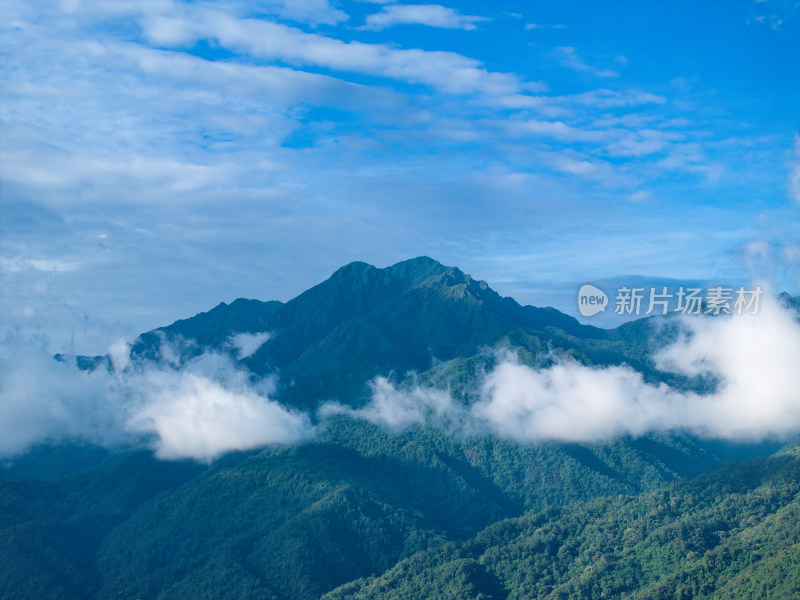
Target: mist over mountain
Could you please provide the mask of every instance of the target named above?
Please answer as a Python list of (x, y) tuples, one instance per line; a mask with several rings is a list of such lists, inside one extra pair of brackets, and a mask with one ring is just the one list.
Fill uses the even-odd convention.
[(455, 267), (447, 267), (425, 256), (380, 269), (357, 261), (339, 269), (330, 278), (284, 304), (240, 300), (141, 336), (131, 345), (131, 358), (168, 359), (174, 347), (179, 348), (182, 361), (207, 351), (223, 349), (228, 338), (233, 334), (269, 332), (271, 338), (240, 363), (258, 376), (278, 371), (281, 379), (280, 395), (285, 403), (307, 408), (330, 398), (351, 403), (363, 400), (364, 383), (373, 376), (393, 372), (402, 377), (408, 370), (423, 374), (436, 364), (458, 358), (473, 357), (485, 349), (522, 335), (525, 346), (538, 351), (551, 347), (566, 351), (586, 347), (580, 358), (589, 361), (622, 361), (628, 358), (624, 352), (602, 351), (610, 337), (606, 331), (584, 325), (554, 309), (521, 306), (512, 299), (501, 297), (484, 282), (476, 281)]
[[(107, 370), (140, 389), (151, 389), (127, 417), (128, 427), (157, 435), (161, 455), (213, 458), (221, 452), (314, 435), (314, 425), (336, 414), (351, 414), (396, 430), (435, 422), (460, 435), (497, 435), (523, 441), (595, 441), (656, 431), (686, 431), (706, 437), (744, 440), (785, 439), (800, 428), (794, 390), (800, 385), (793, 364), (800, 359), (800, 329), (792, 312), (791, 297), (766, 298), (758, 315), (671, 316), (640, 319), (610, 330), (588, 326), (554, 309), (523, 306), (494, 292), (487, 284), (424, 256), (382, 269), (356, 262), (339, 269), (328, 279), (285, 304), (242, 299), (141, 335), (129, 345), (117, 343), (106, 357), (75, 357), (76, 365), (94, 371)], [(240, 433), (252, 419), (265, 421), (246, 436)], [(287, 432), (267, 426), (267, 422), (284, 422)], [(215, 431), (198, 442), (191, 432)], [(188, 415), (183, 408), (191, 403), (196, 406)]]
[(800, 131), (798, 127), (800, 2), (788, 0), (725, 2), (404, 2), (400, 0), (0, 0), (0, 600), (800, 600)]
[[(796, 364), (800, 364), (800, 327), (791, 296), (766, 301), (758, 317), (650, 318), (607, 330), (584, 325), (554, 309), (523, 306), (458, 270), (422, 256), (381, 270), (361, 262), (348, 264), (322, 283), (286, 303), (241, 299), (113, 345), (106, 356), (47, 356), (21, 351), (5, 360), (18, 366), (4, 384), (0, 540), (0, 593), (7, 598), (181, 598), (185, 597), (311, 599), (322, 597), (595, 598), (600, 591), (672, 594), (712, 573), (720, 590), (743, 590), (744, 559), (702, 566), (698, 557), (741, 556), (752, 538), (770, 548), (755, 564), (754, 585), (767, 586), (772, 568), (791, 569), (794, 529), (777, 534), (776, 524), (796, 510), (791, 475), (796, 469), (796, 450), (746, 467), (723, 467), (730, 461), (774, 454), (800, 432)], [(715, 497), (739, 508), (735, 518), (714, 508)], [(666, 502), (671, 508), (657, 518), (640, 517)], [(706, 473), (705, 483), (669, 485)], [(661, 539), (680, 560), (659, 555)], [(686, 529), (670, 525), (684, 518)]]
[[(286, 303), (239, 299), (228, 305), (224, 303), (207, 312), (140, 335), (130, 346), (130, 358), (135, 361), (148, 360), (179, 364), (210, 351), (227, 353), (243, 367), (260, 377), (278, 372), (282, 402), (307, 409), (331, 399), (353, 404), (365, 400), (365, 382), (374, 376), (392, 373), (400, 379), (412, 371), (425, 380), (442, 371), (441, 364), (456, 360), (473, 362), (494, 348), (511, 346), (526, 350), (531, 356), (546, 354), (569, 356), (585, 364), (631, 364), (645, 372), (652, 368), (646, 357), (652, 332), (648, 324), (630, 324), (610, 331), (585, 325), (554, 309), (520, 305), (511, 298), (502, 297), (482, 281), (476, 281), (455, 267), (447, 267), (426, 256), (381, 269), (357, 261), (339, 269), (330, 278)], [(244, 356), (235, 352), (232, 336), (269, 335), (265, 342)], [(113, 357), (77, 357), (79, 366), (92, 366)]]

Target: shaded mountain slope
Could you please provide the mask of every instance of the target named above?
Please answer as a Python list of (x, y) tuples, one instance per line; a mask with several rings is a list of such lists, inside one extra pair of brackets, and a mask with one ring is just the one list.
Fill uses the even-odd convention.
[(187, 319), (179, 320), (172, 324), (140, 335), (130, 348), (132, 356), (154, 360), (160, 359), (160, 355), (157, 351), (163, 342), (167, 341), (179, 344), (189, 356), (202, 352), (204, 349), (221, 347), (230, 336), (239, 333), (256, 333), (264, 331), (268, 325), (270, 316), (283, 306), (282, 302), (274, 301), (265, 302), (240, 298), (229, 304), (222, 302), (211, 310)]
[(606, 598), (655, 599), (764, 599), (787, 600), (800, 597), (800, 461), (795, 453), (726, 466), (693, 480), (636, 497), (605, 498), (537, 512), (494, 524), (468, 542), (452, 544), (408, 558), (381, 576), (355, 581), (325, 596), (325, 600), (351, 600), (416, 598), (586, 599)]
[[(437, 430), (416, 429), (396, 436), (363, 421), (342, 418), (332, 421), (313, 443), (229, 455), (209, 466), (158, 461), (146, 453), (114, 455), (92, 470), (54, 481), (25, 480), (0, 482), (0, 591), (4, 598), (269, 598), (310, 600), (348, 582), (377, 576), (421, 552), (430, 557), (450, 543), (464, 544), (489, 525), (522, 515), (525, 510), (541, 510), (587, 499), (639, 493), (719, 464), (723, 456), (713, 454), (691, 439), (660, 436), (601, 444), (523, 446), (490, 438), (456, 439)], [(480, 590), (492, 580), (475, 564), (449, 565), (444, 566)]]

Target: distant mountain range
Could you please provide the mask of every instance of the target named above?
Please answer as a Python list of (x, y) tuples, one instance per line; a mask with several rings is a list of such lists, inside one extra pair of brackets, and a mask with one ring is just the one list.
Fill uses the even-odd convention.
[[(488, 436), (451, 435), (434, 427), (416, 427), (398, 434), (347, 415), (327, 421), (312, 441), (229, 454), (207, 466), (190, 461), (160, 461), (147, 450), (107, 450), (78, 443), (46, 444), (0, 469), (0, 598), (119, 599), (247, 598), (271, 600), (445, 598), (456, 600), (602, 598), (800, 598), (799, 455), (793, 443), (774, 456), (780, 443), (738, 445), (702, 440), (686, 434), (654, 434), (599, 443), (543, 443), (527, 445)], [(182, 364), (208, 351), (224, 353), (256, 378), (278, 373), (276, 396), (281, 403), (311, 411), (329, 399), (357, 408), (369, 400), (368, 382), (377, 375), (392, 376), (397, 385), (445, 386), (466, 401), (477, 372), (493, 363), (496, 349), (511, 348), (528, 364), (543, 367), (563, 356), (587, 365), (631, 365), (649, 380), (702, 389), (704, 383), (657, 371), (650, 351), (676, 334), (670, 324), (655, 329), (648, 318), (608, 330), (587, 326), (554, 309), (522, 306), (456, 269), (422, 256), (381, 270), (361, 262), (348, 264), (322, 283), (286, 303), (241, 299), (139, 336), (131, 345), (131, 361)], [(111, 365), (111, 357), (57, 357), (89, 370)], [(230, 340), (243, 333), (260, 343), (245, 352)]]

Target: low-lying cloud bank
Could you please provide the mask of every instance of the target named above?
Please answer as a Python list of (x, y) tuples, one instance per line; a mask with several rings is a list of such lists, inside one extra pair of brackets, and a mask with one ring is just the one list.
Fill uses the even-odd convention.
[(274, 392), (272, 381), (267, 380), (257, 385), (251, 382), (247, 373), (236, 368), (226, 355), (209, 353), (200, 356), (179, 370), (148, 368), (126, 381), (126, 385), (138, 385), (126, 422), (128, 430), (155, 436), (156, 455), (162, 458), (181, 458), (190, 457), (202, 460), (210, 460), (227, 451), (248, 449), (273, 443), (291, 443), (311, 437), (314, 431), (308, 415), (287, 408), (268, 398)]
[(647, 383), (640, 373), (627, 366), (588, 367), (574, 361), (563, 361), (543, 370), (520, 364), (515, 355), (508, 352), (484, 378), (478, 390), (477, 400), (468, 407), (454, 401), (445, 391), (416, 388), (408, 393), (395, 388), (383, 378), (373, 382), (372, 402), (357, 410), (336, 406), (322, 407), (325, 414), (347, 413), (397, 431), (416, 425), (443, 423), (469, 435), (488, 433), (522, 442), (553, 440), (580, 442), (604, 440), (626, 435), (639, 436), (649, 432), (683, 430), (706, 437), (746, 441), (787, 437), (800, 432), (800, 327), (796, 316), (774, 300), (766, 299), (759, 315), (710, 317), (694, 316), (683, 318), (681, 337), (654, 356), (658, 369), (690, 377), (705, 376), (718, 381), (713, 393), (682, 392), (667, 385)]
[(274, 391), (274, 381), (270, 379), (255, 382), (225, 354), (205, 353), (176, 369), (169, 361), (131, 363), (128, 345), (116, 343), (108, 350), (113, 368), (82, 372), (73, 365), (56, 361), (40, 347), (29, 343), (5, 344), (15, 352), (4, 352), (0, 358), (0, 372), (4, 373), (0, 387), (0, 457), (14, 455), (43, 440), (79, 439), (106, 446), (138, 444), (145, 438), (159, 457), (167, 459), (190, 458), (209, 461), (227, 452), (248, 449), (272, 443), (293, 443), (313, 436), (314, 428), (308, 415), (289, 409), (270, 399)]
[[(342, 413), (370, 421), (397, 433), (425, 423), (457, 435), (494, 435), (523, 442), (554, 440), (583, 442), (658, 431), (684, 430), (706, 437), (748, 441), (770, 438), (785, 438), (800, 432), (800, 326), (795, 315), (767, 297), (758, 316), (686, 317), (682, 322), (683, 334), (654, 357), (661, 370), (689, 376), (708, 376), (718, 381), (714, 393), (687, 392), (645, 381), (641, 374), (626, 366), (594, 367), (563, 361), (542, 370), (521, 364), (510, 351), (480, 380), (472, 404), (457, 403), (446, 390), (423, 388), (402, 389), (379, 377), (371, 382), (371, 401), (359, 410), (337, 404), (325, 404), (316, 415), (320, 422)], [(312, 437), (317, 432), (310, 416), (274, 402), (274, 379), (256, 381), (237, 366), (229, 354), (206, 353), (181, 365), (131, 362), (128, 346), (121, 342), (109, 348), (112, 368), (88, 372), (53, 360), (42, 346), (7, 337), (0, 358), (0, 458), (18, 454), (40, 441), (80, 438), (104, 446), (147, 443), (164, 459), (188, 458), (209, 461), (225, 453), (276, 443), (294, 443)], [(249, 355), (265, 335), (232, 339), (228, 345), (239, 357)]]
[(348, 415), (363, 419), (383, 427), (394, 433), (399, 433), (417, 425), (434, 424), (441, 426), (448, 424), (463, 429), (463, 407), (457, 405), (448, 392), (440, 389), (416, 387), (409, 391), (397, 389), (386, 377), (377, 377), (370, 383), (371, 393), (371, 400), (364, 408), (356, 409), (336, 403), (323, 404), (317, 414), (323, 420), (340, 415)]

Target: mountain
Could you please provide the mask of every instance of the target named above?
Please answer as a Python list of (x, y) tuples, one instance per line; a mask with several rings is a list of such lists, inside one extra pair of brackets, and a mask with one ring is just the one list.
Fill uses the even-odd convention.
[[(239, 333), (257, 333), (265, 330), (267, 326), (267, 317), (283, 305), (278, 301), (265, 302), (240, 298), (229, 304), (222, 302), (211, 310), (186, 319), (179, 320), (168, 326), (158, 328), (138, 336), (131, 345), (131, 354), (136, 360), (161, 361), (166, 345), (174, 345), (184, 360), (210, 349), (220, 349), (232, 335)], [(74, 357), (80, 368), (91, 369), (101, 366), (110, 366), (110, 358), (106, 356), (78, 356)], [(68, 361), (74, 358), (61, 353), (54, 355), (57, 360)]]
[[(777, 599), (795, 582), (797, 530), (784, 524), (796, 511), (797, 451), (753, 462), (730, 462), (776, 452), (778, 444), (733, 445), (703, 440), (684, 434), (655, 434), (595, 443), (521, 443), (478, 434), (453, 435), (437, 427), (416, 427), (397, 434), (347, 414), (318, 424), (317, 435), (309, 441), (229, 454), (208, 465), (185, 461), (161, 461), (144, 449), (100, 449), (75, 443), (43, 446), (0, 469), (0, 594), (2, 598), (119, 599), (238, 598), (293, 600), (363, 598), (508, 598), (683, 597), (720, 590), (730, 593), (770, 588)], [(338, 270), (327, 280), (285, 303), (241, 299), (141, 335), (131, 343), (132, 363), (178, 366), (207, 352), (225, 353), (254, 379), (279, 374), (275, 398), (286, 405), (311, 411), (330, 398), (357, 408), (365, 403), (373, 376), (391, 376), (398, 387), (413, 385), (447, 387), (458, 401), (468, 402), (477, 374), (496, 360), (494, 351), (510, 347), (529, 365), (546, 365), (563, 355), (588, 365), (629, 364), (650, 380), (697, 386), (657, 371), (651, 360), (651, 344), (668, 341), (675, 331), (648, 318), (609, 331), (584, 325), (554, 309), (522, 306), (455, 268), (421, 257), (381, 269), (357, 261)], [(111, 368), (110, 357), (74, 357), (82, 369)], [(251, 352), (241, 352), (232, 341), (242, 334), (263, 343)], [(702, 588), (705, 575), (713, 576), (712, 588)]]
[(792, 309), (800, 315), (800, 296), (792, 296), (785, 292), (781, 292), (778, 296), (779, 302), (786, 307)]
[(281, 307), (283, 303), (276, 301), (264, 302), (240, 298), (229, 304), (221, 303), (211, 310), (183, 320), (179, 320), (172, 324), (140, 335), (131, 347), (131, 352), (134, 356), (156, 360), (161, 357), (157, 351), (165, 340), (191, 342), (198, 351), (204, 348), (220, 348), (233, 333), (256, 333), (264, 330), (269, 321), (269, 316)]
[[(627, 325), (611, 331), (587, 326), (553, 308), (522, 306), (512, 299), (500, 296), (483, 281), (478, 281), (454, 267), (447, 267), (428, 257), (420, 257), (381, 269), (358, 261), (340, 268), (327, 280), (285, 303), (238, 299), (229, 305), (222, 303), (210, 311), (140, 335), (130, 347), (133, 360), (156, 360), (177, 354), (184, 361), (208, 351), (233, 352), (228, 340), (235, 334), (269, 332), (269, 339), (250, 355), (239, 360), (241, 365), (260, 377), (279, 372), (278, 398), (286, 405), (312, 410), (328, 399), (356, 406), (366, 401), (367, 381), (378, 375), (415, 373), (422, 381), (461, 380), (479, 364), (492, 363), (491, 349), (513, 348), (536, 363), (546, 355), (567, 355), (586, 364), (630, 364), (650, 377), (670, 381), (675, 377), (656, 373), (648, 358), (650, 325)], [(77, 357), (78, 364), (91, 367), (108, 363), (108, 357)]]
[[(366, 422), (345, 418), (331, 422), (326, 432), (311, 443), (229, 455), (208, 466), (188, 462), (158, 461), (145, 452), (115, 454), (93, 469), (51, 481), (28, 479), (0, 482), (0, 592), (3, 598), (280, 598), (311, 600), (329, 592), (344, 598), (356, 587), (369, 597), (395, 597), (374, 592), (373, 579), (418, 572), (418, 560), (444, 574), (453, 566), (452, 549), (473, 568), (482, 555), (473, 549), (476, 539), (494, 535), (519, 519), (526, 535), (534, 534), (541, 510), (554, 525), (545, 559), (573, 537), (582, 537), (572, 520), (593, 518), (599, 523), (621, 504), (628, 511), (613, 523), (646, 515), (661, 496), (645, 494), (646, 510), (627, 509), (638, 493), (658, 489), (664, 482), (720, 461), (691, 441), (661, 436), (603, 444), (522, 446), (489, 438), (457, 440), (433, 430), (414, 430), (396, 436)], [(658, 522), (666, 524), (677, 510), (674, 506)], [(779, 500), (764, 499), (770, 510), (778, 510)], [(440, 575), (421, 574), (415, 585)], [(400, 598), (407, 584), (396, 582)], [(616, 537), (602, 542), (614, 549)], [(718, 489), (709, 501), (724, 497)], [(413, 597), (441, 597), (432, 592)], [(571, 575), (576, 569), (567, 565), (564, 572)], [(489, 577), (478, 568), (477, 577)]]

